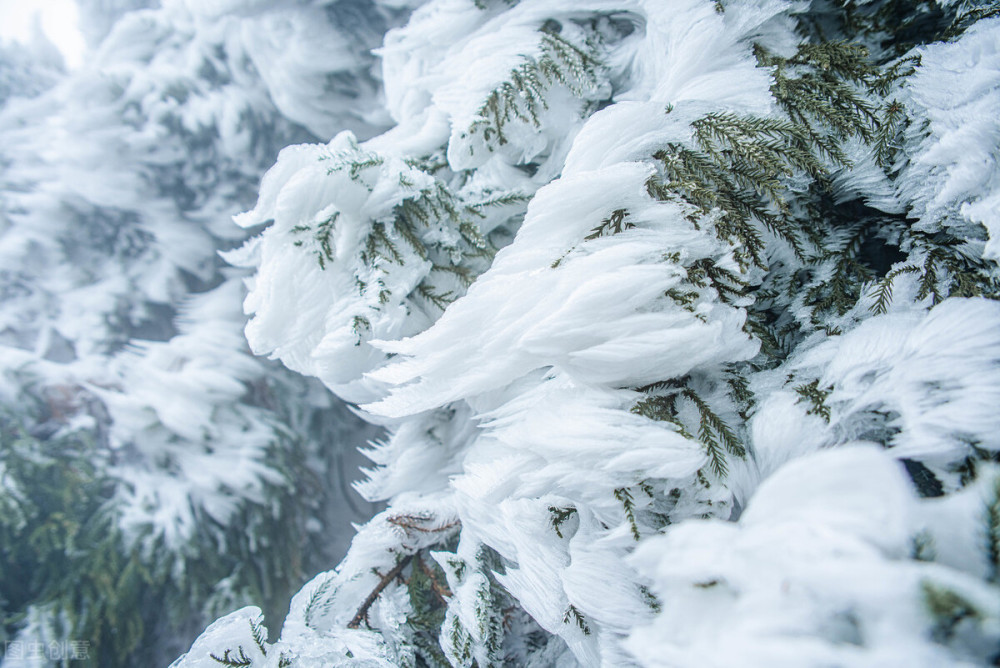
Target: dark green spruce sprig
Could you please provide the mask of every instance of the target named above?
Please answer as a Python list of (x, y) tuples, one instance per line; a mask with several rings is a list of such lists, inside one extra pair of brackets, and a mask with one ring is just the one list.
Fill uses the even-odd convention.
[(511, 70), (507, 78), (491, 91), (477, 112), (477, 118), (467, 130), (469, 134), (482, 133), (487, 142), (495, 142), (500, 146), (509, 142), (504, 130), (512, 121), (529, 124), (537, 128), (541, 126), (540, 113), (548, 108), (547, 95), (553, 86), (560, 84), (581, 99), (599, 87), (601, 67), (597, 46), (593, 43), (576, 44), (560, 34), (558, 23), (548, 22), (542, 27), (538, 56), (524, 56), (521, 63)]
[[(724, 479), (728, 474), (727, 455), (742, 458), (746, 458), (746, 449), (732, 427), (694, 390), (682, 383), (672, 382), (664, 382), (641, 388), (648, 396), (638, 401), (632, 408), (632, 412), (654, 420), (667, 422), (675, 426), (680, 434), (687, 438), (701, 442), (709, 458), (709, 464), (717, 477)], [(680, 404), (682, 400), (690, 402), (696, 410), (698, 418), (697, 437), (693, 433), (680, 417)]]
[[(780, 119), (738, 115), (726, 112), (708, 114), (692, 123), (694, 146), (678, 143), (669, 143), (653, 155), (661, 167), (662, 176), (651, 178), (646, 185), (650, 195), (661, 200), (678, 198), (693, 205), (700, 216), (715, 216), (715, 231), (718, 236), (736, 247), (737, 258), (744, 265), (766, 266), (764, 238), (758, 225), (787, 242), (798, 256), (804, 256), (803, 236), (809, 237), (809, 229), (794, 217), (786, 199), (784, 181), (800, 171), (817, 178), (825, 173), (824, 165), (816, 153), (809, 150), (810, 136), (799, 124)], [(692, 222), (698, 225), (698, 217), (692, 217)]]

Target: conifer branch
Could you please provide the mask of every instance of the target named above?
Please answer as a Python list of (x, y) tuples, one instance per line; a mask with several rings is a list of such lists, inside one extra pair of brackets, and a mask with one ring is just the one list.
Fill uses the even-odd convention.
[(741, 260), (762, 267), (764, 243), (754, 221), (789, 244), (798, 256), (805, 257), (801, 236), (813, 237), (792, 215), (785, 194), (784, 180), (801, 171), (815, 178), (824, 178), (826, 170), (818, 154), (831, 151), (828, 139), (811, 134), (808, 125), (777, 119), (721, 113), (711, 113), (691, 123), (696, 149), (672, 142), (652, 156), (662, 164), (663, 178), (651, 179), (647, 186), (651, 196), (663, 200), (679, 197), (693, 205), (705, 216), (719, 212), (715, 225), (717, 236), (737, 246), (737, 253)]
[(414, 292), (438, 308), (443, 311), (458, 298), (450, 291), (438, 292), (433, 285), (424, 282), (419, 284)]
[(675, 426), (680, 434), (689, 440), (697, 440), (687, 429), (677, 416), (677, 409), (676, 405), (678, 393), (650, 396), (639, 401), (631, 408), (631, 412), (658, 421), (667, 422)]
[(652, 612), (659, 613), (662, 609), (662, 604), (655, 594), (645, 585), (640, 585), (639, 590), (646, 604)]
[(225, 666), (229, 666), (235, 668), (245, 668), (251, 666), (253, 662), (245, 653), (242, 646), (238, 646), (238, 655), (232, 657), (233, 650), (227, 648), (222, 658), (213, 653), (209, 655), (215, 661)]
[[(412, 255), (432, 265), (431, 271), (451, 273), (464, 288), (469, 286), (484, 263), (462, 263), (463, 258), (490, 258), (496, 250), (480, 230), (477, 220), (485, 218), (485, 209), (515, 206), (527, 200), (527, 196), (516, 191), (493, 193), (484, 200), (467, 203), (448, 188), (442, 181), (435, 179), (425, 186), (416, 189), (417, 178), (409, 171), (403, 170), (397, 175), (404, 196), (389, 215), (373, 221), (362, 239), (354, 274), (354, 281), (360, 296), (373, 298), (371, 308), (376, 311), (396, 298), (418, 297), (443, 310), (459, 296), (453, 289), (438, 290), (424, 278), (410, 294), (398, 297), (387, 287), (386, 274), (405, 266)], [(352, 149), (334, 152), (320, 158), (329, 162), (328, 173), (345, 173), (353, 180), (371, 189), (369, 171), (385, 165), (385, 159), (377, 154), (361, 150), (355, 143)], [(297, 224), (291, 229), (296, 247), (305, 247), (309, 239), (300, 237), (305, 233), (311, 233), (311, 248), (322, 271), (326, 270), (335, 259), (334, 232), (340, 213), (336, 212), (318, 224)], [(364, 333), (371, 331), (371, 323), (366, 315), (353, 317), (352, 328), (357, 338), (356, 345), (361, 345)], [(425, 160), (410, 159), (405, 161), (409, 170), (433, 171), (434, 165)], [(378, 291), (368, 290), (374, 281)]]
[(873, 293), (875, 301), (870, 308), (874, 314), (879, 315), (887, 313), (892, 300), (893, 292), (893, 282), (899, 276), (908, 273), (920, 273), (920, 267), (909, 265), (905, 265), (891, 271), (881, 280), (877, 284)]
[(917, 69), (921, 62), (921, 57), (918, 53), (900, 58), (885, 66), (872, 77), (868, 77), (868, 85), (871, 91), (876, 95), (884, 97), (889, 95), (893, 84), (916, 73)]
[(530, 201), (531, 197), (521, 192), (512, 191), (490, 196), (484, 200), (472, 203), (468, 205), (471, 209), (478, 211), (489, 208), (515, 205), (525, 203)]
[(971, 6), (967, 3), (963, 3), (962, 8), (952, 23), (942, 35), (942, 39), (949, 40), (954, 40), (960, 36), (973, 25), (978, 21), (1000, 15), (1000, 2), (994, 0), (977, 6), (975, 5)]
[(334, 257), (331, 237), (339, 212), (335, 212), (330, 217), (317, 225), (316, 238), (322, 252), (326, 259), (332, 261)]
[(784, 329), (777, 328), (766, 320), (766, 313), (754, 310), (750, 310), (743, 330), (760, 341), (762, 351), (771, 364), (775, 364), (787, 358), (791, 351), (792, 345)]
[[(314, 589), (305, 608), (305, 622), (307, 627), (314, 628), (313, 623), (313, 618), (321, 599), (323, 599), (333, 586), (335, 578), (331, 576)], [(334, 587), (334, 592), (337, 590)]]
[(731, 372), (726, 377), (726, 381), (730, 388), (730, 394), (732, 398), (736, 403), (751, 404), (754, 402), (754, 396), (749, 387), (749, 384), (745, 376), (735, 372)]
[(892, 301), (894, 280), (906, 273), (919, 274), (916, 299), (921, 300), (930, 297), (933, 305), (948, 297), (966, 297), (979, 296), (992, 299), (1000, 298), (1000, 280), (996, 275), (996, 265), (990, 261), (970, 257), (966, 248), (966, 242), (944, 233), (930, 235), (907, 228), (904, 232), (904, 242), (911, 247), (910, 257), (921, 263), (904, 265), (889, 272), (874, 287), (872, 294), (876, 299), (870, 310), (877, 314), (885, 313)]
[[(689, 388), (683, 386), (673, 390), (672, 394), (650, 396), (638, 401), (630, 411), (655, 420), (668, 422), (674, 425), (682, 436), (702, 443), (708, 455), (713, 470), (719, 478), (725, 478), (729, 472), (725, 453), (742, 458), (746, 457), (746, 450), (729, 425), (695, 392)], [(692, 435), (678, 417), (677, 401), (680, 396), (688, 400), (696, 407), (700, 418), (697, 438)], [(626, 514), (630, 511), (626, 504)]]
[(692, 263), (689, 267), (685, 267), (686, 276), (691, 283), (699, 287), (710, 287), (714, 289), (720, 301), (727, 304), (732, 304), (736, 299), (746, 296), (750, 285), (733, 271), (720, 266), (709, 258), (703, 258)]
[(368, 611), (381, 593), (391, 582), (401, 575), (403, 571), (410, 562), (413, 556), (413, 554), (403, 556), (385, 575), (380, 576), (380, 580), (376, 586), (363, 602), (354, 616), (348, 624), (347, 628), (356, 629), (360, 627), (361, 622), (366, 620)]
[(598, 87), (598, 70), (600, 65), (593, 47), (582, 48), (574, 44), (554, 31), (546, 30), (542, 34), (537, 58), (525, 56), (520, 64), (510, 71), (507, 80), (499, 84), (488, 96), (477, 112), (477, 120), (472, 123), (467, 132), (471, 134), (481, 131), (488, 142), (496, 141), (500, 146), (509, 142), (503, 128), (511, 122), (516, 121), (540, 127), (540, 113), (549, 107), (546, 98), (549, 87), (557, 83), (563, 85), (579, 98)]
[(357, 338), (355, 345), (359, 346), (363, 338), (363, 332), (369, 332), (370, 334), (372, 328), (371, 323), (368, 318), (360, 315), (355, 315), (352, 319), (352, 330)]
[(616, 499), (622, 503), (627, 520), (634, 540), (639, 541), (641, 537), (638, 527), (635, 515), (635, 504), (631, 492), (626, 488), (619, 488), (614, 490), (614, 495)]
[(829, 424), (831, 417), (831, 411), (829, 406), (825, 403), (833, 388), (827, 389), (819, 389), (819, 379), (807, 383), (795, 387), (795, 391), (800, 397), (797, 403), (804, 401), (810, 402), (811, 406), (806, 412), (810, 415), (819, 415)]
[(839, 315), (844, 315), (854, 306), (862, 291), (861, 286), (872, 281), (875, 272), (859, 260), (863, 244), (871, 233), (870, 229), (871, 223), (866, 221), (852, 222), (840, 235), (828, 234), (825, 242), (826, 252), (813, 264), (824, 264), (831, 267), (832, 274), (821, 273), (815, 283), (806, 290), (805, 303), (813, 308), (812, 321), (819, 322), (818, 312), (832, 311)]
[(585, 240), (593, 240), (603, 236), (609, 236), (619, 234), (628, 229), (632, 229), (636, 226), (625, 219), (630, 215), (626, 209), (616, 209), (609, 217), (604, 219), (600, 225), (592, 229), (590, 234), (585, 237)]
[(450, 274), (454, 276), (466, 287), (470, 286), (474, 280), (474, 276), (470, 268), (462, 265), (440, 264), (433, 264), (431, 270), (433, 272), (437, 272)]
[(843, 42), (825, 42), (800, 44), (796, 56), (785, 58), (772, 54), (760, 45), (755, 45), (755, 53), (761, 66), (773, 68), (774, 81), (771, 91), (778, 103), (795, 123), (805, 130), (813, 145), (837, 165), (848, 165), (846, 157), (837, 144), (813, 129), (816, 125), (828, 129), (836, 139), (857, 137), (870, 144), (878, 122), (876, 109), (854, 86), (859, 85), (873, 91), (883, 85), (878, 68), (868, 62), (868, 51), (864, 46)]
[(407, 623), (411, 632), (409, 641), (418, 657), (422, 658), (428, 666), (448, 666), (449, 664), (440, 646), (441, 627), (446, 617), (446, 611), (453, 594), (444, 580), (444, 574), (433, 560), (430, 566), (422, 555), (424, 550), (415, 554), (410, 575), (405, 582), (409, 596), (411, 611), (407, 616)]
[(571, 507), (565, 508), (561, 508), (553, 506), (549, 506), (548, 510), (552, 516), (550, 520), (552, 527), (559, 538), (564, 538), (561, 528), (564, 523), (577, 513), (576, 508)]
[(263, 656), (267, 656), (266, 644), (267, 638), (267, 632), (262, 623), (259, 619), (257, 620), (248, 620), (251, 630), (251, 634), (255, 643)]
[[(728, 453), (734, 456), (742, 458), (746, 455), (745, 449), (730, 427), (721, 419), (699, 395), (690, 389), (686, 389), (681, 393), (696, 405), (701, 418), (699, 434), (703, 441), (707, 439), (715, 442), (712, 433), (718, 436)], [(725, 469), (723, 465), (722, 472), (716, 471), (722, 478), (725, 474)]]
[(334, 151), (320, 157), (319, 161), (326, 161), (330, 163), (327, 169), (327, 174), (333, 174), (338, 172), (347, 171), (351, 179), (357, 181), (360, 177), (362, 172), (380, 166), (384, 164), (384, 158), (374, 153), (362, 151), (356, 143), (352, 143), (352, 149)]
[(876, 163), (885, 170), (890, 169), (899, 149), (899, 137), (907, 121), (904, 107), (898, 100), (891, 100), (884, 108), (873, 139)]
[(587, 636), (591, 635), (591, 630), (585, 616), (575, 606), (571, 604), (564, 615), (563, 622), (565, 624), (574, 624)]

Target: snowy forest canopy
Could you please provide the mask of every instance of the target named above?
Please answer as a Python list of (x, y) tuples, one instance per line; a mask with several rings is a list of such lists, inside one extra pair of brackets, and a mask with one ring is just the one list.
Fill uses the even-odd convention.
[(6, 652), (1, 667), (171, 665), (175, 668), (381, 666), (1000, 666), (1000, 4), (920, 0), (77, 0), (89, 49), (80, 67), (66, 70), (51, 44), (0, 46), (0, 611)]

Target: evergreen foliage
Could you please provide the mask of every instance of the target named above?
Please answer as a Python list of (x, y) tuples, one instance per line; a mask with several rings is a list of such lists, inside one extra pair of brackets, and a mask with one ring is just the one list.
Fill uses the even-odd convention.
[[(33, 637), (44, 643), (86, 642), (89, 665), (114, 666), (138, 662), (158, 651), (154, 638), (187, 632), (193, 610), (205, 609), (212, 616), (242, 598), (263, 602), (272, 614), (280, 610), (290, 589), (299, 584), (304, 570), (315, 567), (310, 557), (297, 554), (304, 547), (316, 555), (323, 554), (324, 546), (306, 533), (305, 524), (316, 510), (295, 501), (296, 490), (276, 486), (268, 491), (274, 509), (248, 508), (239, 513), (232, 526), (214, 526), (210, 517), (200, 517), (207, 540), (222, 548), (214, 561), (172, 552), (161, 535), (156, 537), (150, 527), (138, 535), (124, 533), (120, 527), (123, 508), (115, 493), (122, 483), (109, 473), (108, 453), (92, 430), (70, 430), (40, 439), (27, 431), (23, 409), (16, 416), (6, 407), (0, 421), (0, 470), (4, 487), (2, 537), (5, 550), (0, 582), (4, 619), (3, 636), (9, 640)], [(270, 453), (276, 471), (300, 481), (298, 493), (310, 487), (308, 481), (314, 474), (303, 466), (308, 453), (301, 445), (276, 444)], [(275, 547), (255, 544), (247, 536), (265, 536)], [(255, 638), (266, 638), (264, 628), (256, 626)], [(322, 489), (313, 488), (314, 498), (322, 498)]]
[[(465, 288), (475, 279), (470, 266), (460, 264), (463, 257), (489, 258), (495, 251), (480, 231), (477, 221), (485, 218), (483, 208), (516, 205), (520, 200), (517, 193), (507, 193), (467, 204), (450, 191), (445, 184), (412, 165), (409, 170), (399, 173), (398, 182), (404, 192), (402, 200), (393, 207), (391, 220), (375, 220), (362, 243), (354, 280), (360, 294), (365, 297), (372, 282), (378, 288), (376, 299), (380, 306), (394, 299), (387, 274), (389, 265), (406, 266), (407, 259), (401, 243), (421, 261), (432, 263), (431, 271), (458, 279)], [(354, 147), (318, 158), (328, 164), (327, 173), (347, 171), (350, 179), (363, 185), (370, 191), (375, 188), (374, 183), (361, 177), (365, 172), (383, 166), (386, 159), (375, 154)], [(315, 224), (315, 228), (301, 222), (290, 229), (293, 234), (312, 232), (314, 253), (321, 269), (336, 260), (333, 237), (340, 212), (335, 210), (330, 216)], [(456, 297), (452, 290), (438, 292), (428, 276), (412, 292), (443, 311)], [(355, 316), (355, 332), (359, 335), (371, 325), (367, 317)], [(442, 234), (442, 225), (447, 225), (454, 233)], [(295, 246), (302, 246), (304, 242), (296, 239)], [(417, 187), (417, 181), (425, 185)]]
[(116, 666), (137, 650), (143, 636), (143, 625), (151, 620), (135, 613), (145, 608), (143, 598), (154, 575), (136, 552), (129, 550), (108, 509), (115, 484), (101, 472), (99, 452), (85, 433), (48, 439), (43, 446), (28, 433), (18, 417), (5, 413), (0, 420), (0, 468), (4, 490), (10, 490), (2, 499), (2, 541), (5, 546), (0, 598), (3, 602), (4, 638), (15, 638), (17, 626), (28, 618), (32, 609), (60, 611), (53, 616), (63, 628), (53, 629), (58, 638), (87, 638), (91, 644), (89, 651), (94, 661)]
[[(685, 399), (695, 407), (698, 420), (697, 438), (703, 445), (708, 456), (710, 465), (715, 475), (723, 479), (727, 476), (728, 468), (726, 461), (727, 455), (742, 458), (746, 456), (746, 450), (733, 430), (696, 392), (687, 387), (679, 386), (670, 394), (658, 394), (639, 401), (631, 410), (636, 413), (655, 420), (666, 421), (676, 426), (681, 434), (690, 439), (695, 438), (692, 433), (678, 417), (678, 399)], [(661, 391), (667, 389), (659, 385), (654, 385), (649, 389)]]
[(599, 89), (599, 62), (596, 49), (592, 44), (577, 45), (559, 34), (557, 24), (543, 24), (537, 57), (525, 57), (522, 63), (510, 71), (508, 78), (490, 92), (477, 112), (477, 117), (466, 131), (470, 134), (481, 133), (489, 145), (495, 143), (501, 146), (509, 142), (503, 128), (513, 121), (530, 124), (537, 128), (541, 126), (540, 113), (548, 108), (547, 95), (553, 85), (560, 84), (580, 98)]

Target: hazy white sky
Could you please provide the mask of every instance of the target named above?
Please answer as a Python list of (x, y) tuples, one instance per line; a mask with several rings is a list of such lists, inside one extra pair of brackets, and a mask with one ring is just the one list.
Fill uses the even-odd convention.
[(81, 62), (85, 48), (85, 42), (78, 28), (78, 13), (75, 0), (0, 0), (0, 39), (30, 42), (33, 34), (33, 27), (36, 20), (41, 30), (62, 53), (68, 68), (77, 67)]

